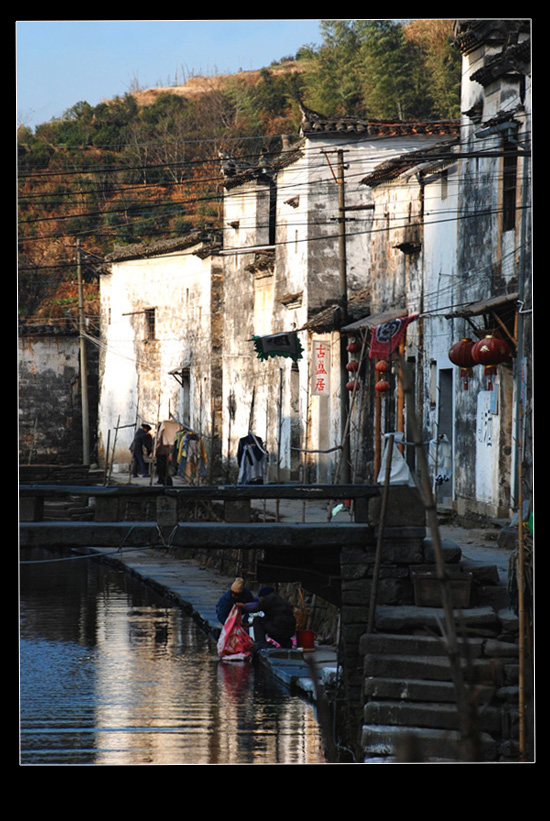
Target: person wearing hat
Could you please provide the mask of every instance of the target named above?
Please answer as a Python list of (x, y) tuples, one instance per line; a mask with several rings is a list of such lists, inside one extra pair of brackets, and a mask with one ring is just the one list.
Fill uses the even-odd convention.
[(150, 457), (153, 446), (153, 441), (150, 433), (151, 429), (150, 425), (144, 423), (138, 430), (130, 447), (132, 457), (131, 474), (133, 478), (137, 478), (139, 470), (144, 478), (148, 478), (149, 474), (144, 459), (145, 452)]
[(256, 644), (266, 644), (267, 635), (284, 648), (292, 648), (292, 638), (297, 627), (292, 605), (279, 596), (272, 587), (262, 587), (258, 594), (258, 601), (250, 604), (237, 604), (246, 612), (261, 611), (263, 615), (254, 618), (254, 633)]
[(217, 617), (220, 623), (224, 624), (231, 610), (236, 603), (256, 603), (257, 600), (249, 589), (244, 586), (244, 579), (238, 576), (234, 581), (230, 588), (218, 601), (216, 608)]

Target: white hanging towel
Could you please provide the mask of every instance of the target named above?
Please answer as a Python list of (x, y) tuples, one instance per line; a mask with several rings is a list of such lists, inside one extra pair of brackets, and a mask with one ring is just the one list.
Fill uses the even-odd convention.
[[(409, 468), (403, 456), (399, 450), (398, 445), (403, 439), (403, 433), (399, 432), (393, 433), (394, 439), (390, 476), (390, 485), (405, 485), (414, 486), (415, 483)], [(393, 434), (384, 434), (385, 441), (380, 470), (377, 481), (380, 485), (385, 483), (386, 469), (390, 443), (388, 438)]]
[(430, 441), (429, 456), (430, 471), (436, 484), (439, 485), (450, 480), (452, 468), (451, 445), (446, 434), (439, 434), (439, 436)]

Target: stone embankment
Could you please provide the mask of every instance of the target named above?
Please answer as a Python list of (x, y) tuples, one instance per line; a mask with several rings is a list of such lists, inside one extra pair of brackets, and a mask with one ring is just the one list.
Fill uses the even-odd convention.
[[(221, 595), (226, 592), (233, 581), (233, 577), (227, 577), (207, 568), (202, 567), (193, 560), (179, 557), (175, 558), (170, 550), (146, 548), (133, 550), (115, 551), (103, 548), (92, 549), (110, 561), (121, 565), (129, 572), (177, 603), (214, 641), (218, 639), (221, 629), (216, 613), (216, 604)], [(261, 659), (273, 677), (292, 691), (305, 697), (318, 700), (317, 686), (331, 690), (336, 684), (338, 669), (336, 648), (328, 645), (316, 645), (314, 650), (295, 649), (291, 650), (274, 649), (262, 652)]]
[[(458, 714), (448, 649), (445, 645), (445, 616), (438, 603), (417, 597), (416, 581), (429, 588), (433, 552), (417, 505), (398, 503), (401, 528), (386, 528), (383, 559), (377, 590), (375, 620), (371, 633), (366, 630), (372, 586), (376, 540), (374, 536), (363, 549), (343, 547), (340, 560), (342, 595), (338, 648), (317, 642), (315, 651), (270, 651), (262, 660), (278, 680), (296, 692), (315, 699), (334, 687), (353, 707), (353, 719), (356, 729), (355, 760), (370, 762), (418, 761), (460, 761), (458, 750)], [(509, 571), (516, 541), (514, 532), (504, 541), (498, 528), (469, 529), (444, 525), (440, 527), (448, 571), (460, 588), (456, 596), (466, 595), (463, 605), (455, 605), (456, 630), (463, 652), (464, 677), (475, 713), (478, 761), (518, 761), (518, 704), (521, 685), (526, 693), (528, 732), (532, 739), (532, 668), (531, 647), (527, 653), (527, 676), (519, 681), (518, 619), (511, 605), (508, 587)], [(116, 551), (94, 548), (177, 601), (215, 640), (221, 628), (215, 614), (215, 603), (234, 578), (175, 554), (169, 547)], [(275, 514), (279, 521), (327, 521), (327, 508), (287, 501), (269, 511), (275, 502), (263, 503), (261, 513), (268, 519)], [(335, 520), (345, 522), (347, 514), (339, 513)], [(371, 517), (376, 522), (376, 510)]]

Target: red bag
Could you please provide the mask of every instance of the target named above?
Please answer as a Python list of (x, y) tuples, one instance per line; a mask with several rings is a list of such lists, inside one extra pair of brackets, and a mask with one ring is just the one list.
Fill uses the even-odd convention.
[(241, 620), (241, 610), (234, 605), (224, 624), (217, 645), (219, 657), (228, 660), (241, 660), (248, 659), (251, 655), (254, 644), (253, 640), (246, 630), (242, 627)]

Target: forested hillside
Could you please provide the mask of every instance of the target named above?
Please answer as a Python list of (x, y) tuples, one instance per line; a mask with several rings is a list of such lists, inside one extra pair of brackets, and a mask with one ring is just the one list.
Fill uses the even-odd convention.
[(117, 245), (175, 237), (192, 228), (219, 224), (222, 195), (219, 150), (246, 157), (280, 152), (282, 134), (297, 138), (300, 120), (299, 100), (323, 114), (353, 115), (365, 119), (420, 120), (451, 119), (459, 117), (460, 60), (452, 45), (452, 21), (337, 20), (321, 22), (323, 42), (317, 49), (306, 44), (296, 55), (282, 57), (278, 64), (253, 72), (205, 78), (191, 78), (185, 85), (136, 91), (95, 106), (79, 100), (62, 117), (31, 130), (22, 125), (18, 132), (19, 164), (19, 309), (21, 318), (46, 321), (74, 314), (77, 302), (73, 283), (75, 272), (75, 247), (78, 239), (91, 300), (97, 282), (95, 266)]

